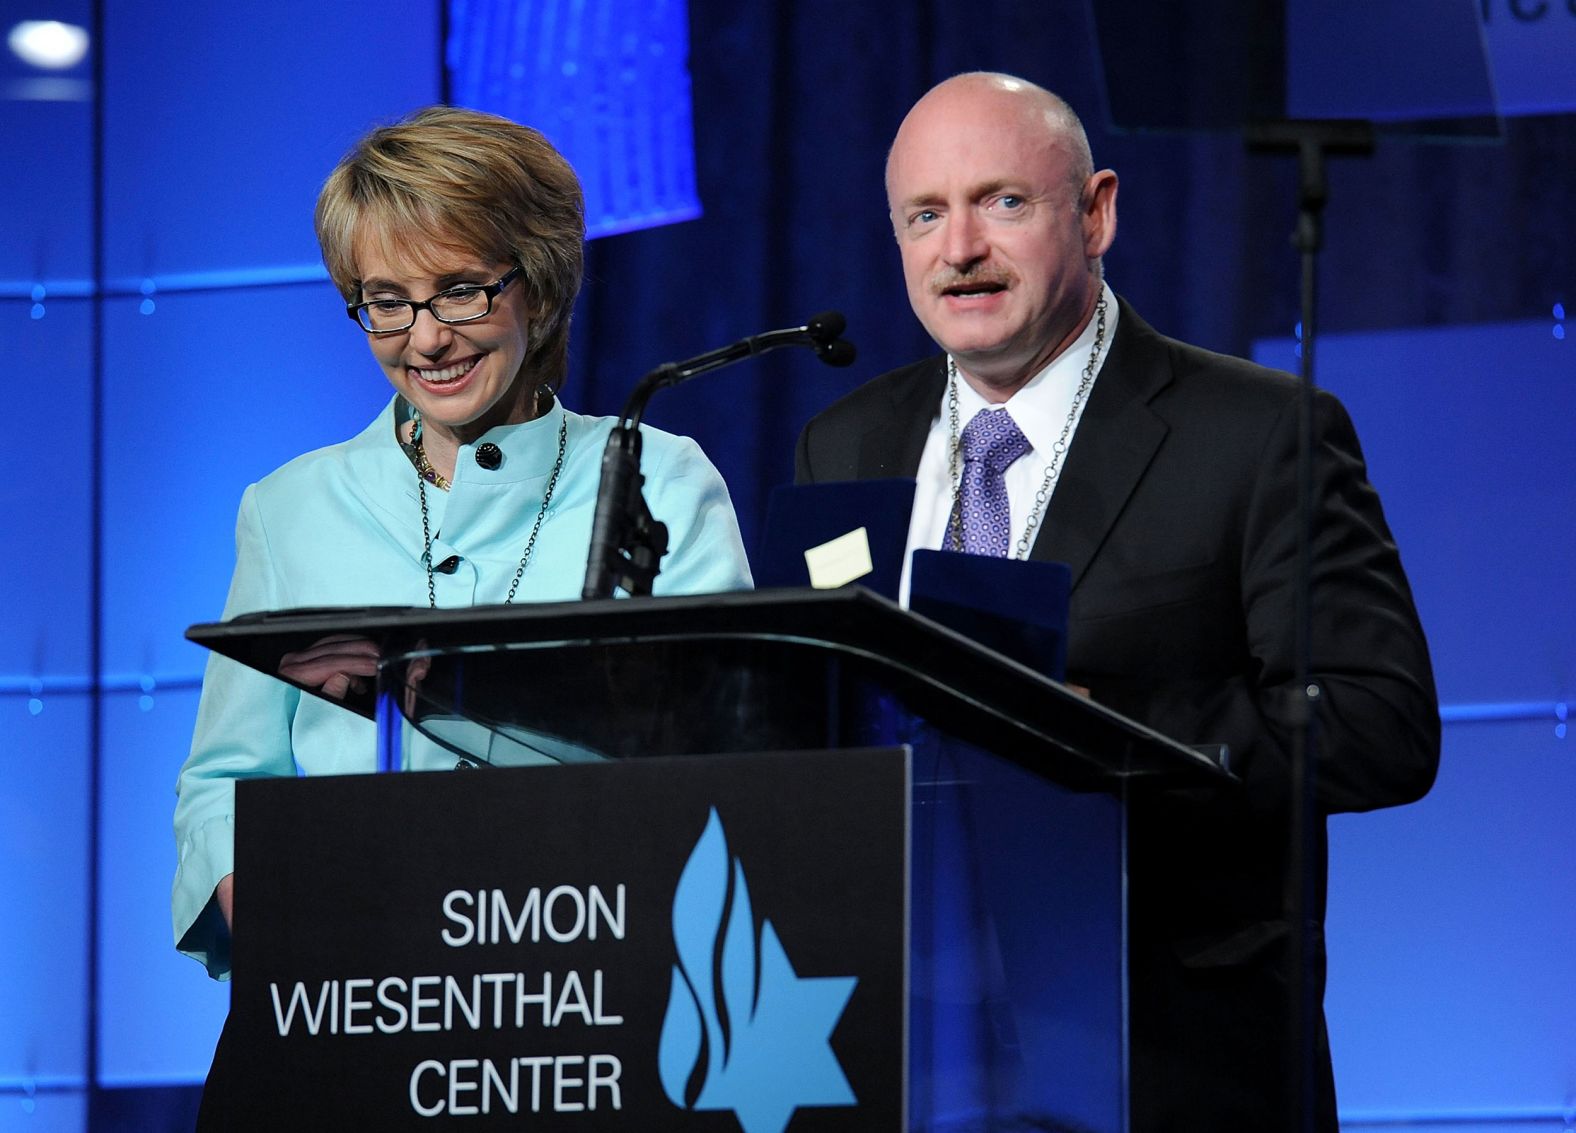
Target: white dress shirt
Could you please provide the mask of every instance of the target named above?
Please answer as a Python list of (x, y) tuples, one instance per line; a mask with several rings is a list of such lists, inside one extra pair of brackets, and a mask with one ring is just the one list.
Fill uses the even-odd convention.
[[(1092, 317), (1080, 337), (1011, 397), (1003, 406), (1033, 447), (1010, 466), (1004, 474), (1012, 525), (1008, 556), (1017, 557), (1018, 543), (1033, 511), (1036, 497), (1051, 462), (1054, 448), (1071, 414), (1073, 418), (1067, 441), (1070, 445), (1088, 396), (1074, 409), (1073, 401), (1095, 342), (1098, 319)], [(920, 459), (900, 587), (900, 601), (906, 608), (909, 598), (911, 558), (914, 549), (942, 549), (955, 492), (949, 462), (951, 426), (944, 389)], [(966, 426), (976, 413), (995, 408), (960, 375), (957, 383), (959, 431)], [(1105, 340), (1094, 375), (1097, 380), (1117, 328), (1118, 306), (1114, 292), (1102, 285), (1107, 308)]]

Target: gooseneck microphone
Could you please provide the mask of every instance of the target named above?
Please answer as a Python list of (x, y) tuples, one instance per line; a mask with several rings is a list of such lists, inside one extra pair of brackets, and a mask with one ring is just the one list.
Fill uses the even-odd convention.
[(816, 314), (801, 326), (764, 332), (683, 361), (663, 365), (641, 378), (627, 400), (619, 421), (613, 429), (604, 452), (582, 599), (609, 598), (618, 586), (631, 595), (649, 595), (667, 545), (667, 527), (652, 516), (642, 496), (643, 477), (639, 470), (641, 446), (639, 427), (648, 400), (657, 391), (750, 357), (788, 346), (810, 347), (825, 364), (841, 367), (851, 364), (857, 355), (854, 345), (841, 337), (847, 323), (840, 312), (828, 311)]
[(847, 366), (855, 360), (856, 352), (854, 345), (840, 337), (846, 327), (846, 320), (840, 312), (828, 311), (813, 316), (802, 329), (818, 357), (826, 364), (837, 367)]
[(666, 364), (643, 377), (626, 402), (621, 423), (637, 427), (650, 396), (657, 390), (674, 386), (701, 374), (730, 365), (745, 358), (788, 346), (809, 346), (827, 365), (844, 366), (851, 364), (856, 356), (855, 346), (840, 337), (847, 325), (844, 316), (837, 311), (826, 311), (813, 316), (802, 326), (764, 332), (680, 362)]

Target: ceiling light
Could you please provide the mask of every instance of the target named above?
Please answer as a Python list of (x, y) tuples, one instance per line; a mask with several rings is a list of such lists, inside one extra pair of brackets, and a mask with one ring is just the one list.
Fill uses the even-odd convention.
[(8, 44), (13, 54), (30, 65), (47, 70), (64, 70), (73, 67), (83, 59), (89, 47), (89, 37), (86, 30), (78, 26), (57, 21), (28, 20), (17, 23), (8, 34)]

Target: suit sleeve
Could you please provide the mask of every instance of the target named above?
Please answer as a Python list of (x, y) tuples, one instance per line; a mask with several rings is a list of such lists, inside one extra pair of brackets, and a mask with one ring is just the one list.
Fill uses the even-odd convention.
[(811, 421), (801, 431), (797, 441), (795, 453), (795, 469), (794, 484), (804, 484), (814, 482), (815, 478), (811, 469), (809, 449), (809, 433), (815, 422)]
[[(1437, 770), (1440, 736), (1437, 696), (1426, 642), (1397, 549), (1366, 471), (1355, 429), (1341, 404), (1330, 394), (1318, 396), (1314, 436), (1315, 508), (1311, 546), (1310, 675), (1320, 689), (1315, 739), (1317, 802), (1324, 812), (1357, 811), (1414, 801), (1430, 789)], [(1247, 775), (1289, 779), (1290, 700), (1303, 694), (1292, 687), (1295, 665), (1295, 587), (1297, 540), (1295, 403), (1281, 416), (1248, 519), (1243, 570), (1250, 649), (1267, 660), (1269, 741), (1250, 753)]]
[[(1322, 391), (1316, 399), (1314, 434), (1314, 507), (1312, 521), (1309, 680), (1319, 688), (1314, 739), (1317, 808), (1324, 813), (1366, 810), (1414, 801), (1429, 790), (1437, 770), (1440, 734), (1437, 700), (1427, 646), (1398, 553), (1366, 470), (1355, 430), (1339, 401)], [(1131, 702), (1112, 705), (1186, 742), (1226, 742), (1251, 808), (1266, 816), (1281, 812), (1290, 788), (1293, 744), (1303, 693), (1296, 683), (1297, 501), (1297, 402), (1292, 398), (1281, 411), (1259, 456), (1241, 527), (1239, 578), (1247, 657), (1239, 673), (1224, 680), (1178, 674), (1175, 680), (1140, 691)]]

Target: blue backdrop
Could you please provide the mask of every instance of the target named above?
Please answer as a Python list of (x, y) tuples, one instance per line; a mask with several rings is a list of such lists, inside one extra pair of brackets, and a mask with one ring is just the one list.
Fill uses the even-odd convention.
[[(319, 181), (366, 126), (444, 97), (446, 49), (457, 100), (532, 92), (576, 121), (613, 108), (574, 159), (587, 169), (602, 237), (592, 244), (565, 399), (576, 409), (611, 413), (646, 369), (830, 307), (845, 311), (862, 357), (851, 371), (826, 370), (808, 356), (775, 355), (658, 397), (649, 419), (698, 438), (726, 475), (752, 548), (770, 487), (791, 477), (792, 441), (804, 420), (854, 383), (930, 350), (908, 310), (881, 192), (885, 147), (908, 104), (939, 77), (976, 66), (1019, 72), (1060, 92), (1086, 115), (1097, 161), (1121, 173), (1121, 228), (1107, 276), (1163, 332), (1293, 368), (1297, 265), (1289, 245), (1296, 174), (1289, 161), (1247, 156), (1231, 134), (1142, 135), (1109, 129), (1094, 23), (1083, 2), (845, 2), (535, 3), (510, 6), (527, 51), (497, 88), (466, 87), (465, 5), (415, 2), (369, 11), (288, 0), (263, 6), (54, 1), (3, 15), (63, 18), (97, 33), (85, 61), (49, 74), (6, 55), (0, 74), (0, 313), (11, 457), (0, 495), (13, 535), (0, 575), (9, 604), (0, 640), (0, 713), (13, 737), (0, 831), (0, 1131), (189, 1128), (189, 1106), (225, 1008), (225, 990), (171, 950), (167, 908), (173, 778), (187, 747), (202, 657), (180, 631), (219, 612), (230, 571), (234, 509), (243, 486), (302, 450), (348, 437), (376, 412), (387, 390), (317, 263), (309, 216)], [(1428, 146), (1388, 138), (1373, 158), (1334, 163), (1324, 264), (1321, 375), (1352, 407), (1412, 577), (1435, 652), (1448, 729), (1440, 786), (1421, 805), (1332, 824), (1331, 1021), (1343, 1111), (1350, 1127), (1564, 1130), (1576, 1095), (1576, 1046), (1566, 1017), (1576, 989), (1576, 888), (1566, 827), (1576, 784), (1563, 707), (1576, 680), (1571, 516), (1576, 513), (1576, 369), (1566, 310), (1576, 299), (1575, 14), (1532, 0), (1439, 0), (1481, 27), (1506, 120), (1501, 142)], [(1430, 13), (1420, 13), (1399, 50), (1426, 51)], [(1153, 94), (1185, 99), (1202, 68)]]

